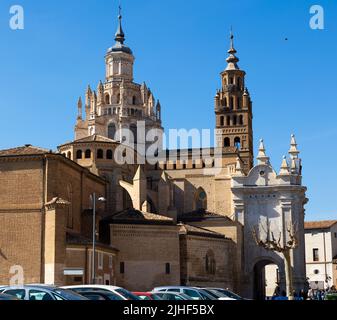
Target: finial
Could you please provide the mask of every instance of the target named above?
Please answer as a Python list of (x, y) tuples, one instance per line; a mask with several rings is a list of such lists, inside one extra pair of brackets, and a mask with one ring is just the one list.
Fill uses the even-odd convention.
[(244, 171), (243, 171), (241, 159), (238, 157), (236, 162), (235, 175), (236, 176), (244, 176)]
[(122, 11), (121, 4), (119, 4), (119, 11), (118, 20), (119, 18), (117, 33), (116, 31), (115, 37), (115, 41), (123, 45), (125, 40), (125, 35), (123, 31), (122, 24)]
[(280, 176), (283, 175), (283, 176), (285, 175), (289, 175), (289, 168), (286, 156), (283, 156), (283, 159), (280, 172), (279, 174)]
[(262, 138), (260, 141), (259, 149), (259, 153), (257, 157), (258, 163), (260, 165), (269, 165), (269, 161), (270, 159), (266, 154), (266, 150), (264, 145), (264, 141)]
[(230, 55), (226, 60), (228, 64), (226, 70), (239, 70), (239, 68), (237, 64), (239, 61), (239, 60), (235, 55), (237, 52), (234, 47), (234, 35), (231, 26), (230, 39), (230, 48), (228, 51), (228, 52)]
[(291, 146), (289, 152), (290, 155), (292, 159), (298, 159), (298, 156), (300, 152), (299, 151), (297, 148), (297, 144), (296, 139), (294, 134), (292, 134), (291, 137), (291, 144), (290, 142)]

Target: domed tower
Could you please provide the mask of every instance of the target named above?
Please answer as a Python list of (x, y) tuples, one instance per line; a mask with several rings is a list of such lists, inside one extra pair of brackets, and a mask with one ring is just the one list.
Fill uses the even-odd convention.
[(152, 142), (146, 143), (145, 138), (147, 132), (152, 129), (157, 129), (160, 134), (163, 130), (161, 124), (161, 106), (145, 83), (141, 84), (134, 83), (133, 70), (134, 62), (135, 58), (131, 49), (125, 45), (125, 35), (122, 25), (121, 7), (119, 9), (118, 24), (114, 46), (108, 49), (105, 57), (106, 71), (105, 81), (98, 84), (97, 91), (87, 90), (86, 99), (86, 118), (83, 120), (79, 114), (75, 131), (76, 140), (84, 138), (88, 136), (99, 135), (120, 142), (136, 144), (135, 148), (141, 155)]
[(249, 92), (245, 85), (245, 71), (241, 70), (238, 65), (239, 60), (236, 54), (237, 52), (234, 47), (234, 37), (231, 32), (231, 42), (229, 52), (229, 56), (227, 59), (227, 67), (221, 74), (222, 88), (217, 91), (215, 98), (216, 128), (216, 142), (218, 148), (223, 148), (223, 153), (228, 153), (233, 152), (233, 148), (238, 152), (243, 162), (245, 171), (249, 171), (253, 166), (253, 136), (252, 121), (253, 117), (252, 112), (252, 103)]

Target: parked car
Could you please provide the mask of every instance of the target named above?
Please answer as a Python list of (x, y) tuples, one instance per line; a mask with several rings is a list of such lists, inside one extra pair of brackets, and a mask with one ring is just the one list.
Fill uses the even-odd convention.
[(95, 291), (84, 291), (80, 293), (83, 296), (93, 301), (125, 301), (125, 299), (119, 295), (115, 293), (108, 291), (101, 291), (97, 290)]
[(188, 301), (192, 299), (188, 296), (182, 293), (164, 292), (155, 292), (155, 295), (161, 298), (161, 300), (170, 301)]
[(162, 300), (157, 294), (150, 292), (133, 292), (133, 294), (137, 296), (142, 300)]
[(19, 300), (19, 299), (11, 295), (5, 294), (0, 293), (0, 301), (12, 301)]
[(226, 289), (216, 288), (201, 288), (204, 290), (208, 293), (210, 294), (218, 297), (218, 300), (245, 300), (245, 299), (236, 294), (231, 291)]
[(5, 287), (1, 289), (1, 293), (7, 294), (17, 298), (21, 300), (40, 301), (66, 300), (88, 300), (88, 299), (70, 290), (68, 290), (51, 286), (41, 285), (28, 285), (24, 286), (12, 286)]
[(89, 291), (91, 292), (96, 291), (106, 291), (114, 293), (123, 298), (123, 300), (140, 300), (140, 298), (133, 294), (129, 291), (123, 288), (114, 286), (106, 285), (80, 285), (76, 286), (65, 286), (61, 288), (68, 289), (69, 289), (76, 292), (80, 294), (82, 294), (82, 292)]
[(218, 300), (218, 299), (201, 289), (193, 287), (175, 286), (170, 286), (166, 287), (158, 287), (153, 289), (153, 292), (165, 292), (182, 293), (186, 295), (191, 299), (189, 300)]

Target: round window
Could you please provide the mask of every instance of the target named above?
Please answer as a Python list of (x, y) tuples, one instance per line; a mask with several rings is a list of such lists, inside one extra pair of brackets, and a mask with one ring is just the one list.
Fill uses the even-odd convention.
[(319, 270), (317, 268), (315, 271), (314, 269), (314, 274), (317, 274), (315, 275), (319, 274)]
[(205, 200), (207, 197), (206, 193), (203, 191), (199, 193), (199, 199), (201, 200)]

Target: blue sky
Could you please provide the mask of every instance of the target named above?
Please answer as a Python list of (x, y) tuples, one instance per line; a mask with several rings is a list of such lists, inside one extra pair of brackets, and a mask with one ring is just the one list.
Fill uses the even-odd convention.
[[(214, 128), (214, 97), (216, 89), (220, 87), (219, 73), (224, 69), (227, 55), (229, 28), (233, 25), (241, 68), (247, 72), (247, 85), (253, 98), (255, 150), (259, 139), (263, 137), (274, 167), (278, 170), (283, 156), (289, 148), (290, 134), (296, 134), (304, 165), (304, 182), (308, 187), (307, 219), (337, 219), (337, 125), (337, 89), (337, 1), (327, 0), (308, 1), (304, 0), (284, 0), (280, 1), (264, 0), (184, 0), (123, 0), (124, 29), (128, 44), (133, 50), (136, 57), (135, 78), (137, 82), (146, 81), (163, 106), (163, 120), (165, 128)], [(7, 148), (29, 143), (34, 145), (55, 149), (57, 145), (73, 139), (73, 128), (76, 116), (76, 102), (89, 83), (95, 89), (99, 80), (104, 78), (104, 56), (107, 48), (112, 45), (115, 31), (118, 1), (114, 0), (62, 0), (54, 1), (32, 0), (1, 0), (0, 5), (0, 30), (1, 48), (0, 71), (1, 139), (0, 148)], [(15, 4), (21, 4), (25, 10), (25, 30), (15, 31), (9, 29), (9, 7)], [(325, 13), (325, 30), (313, 30), (309, 28), (309, 8), (316, 3), (324, 7)]]

